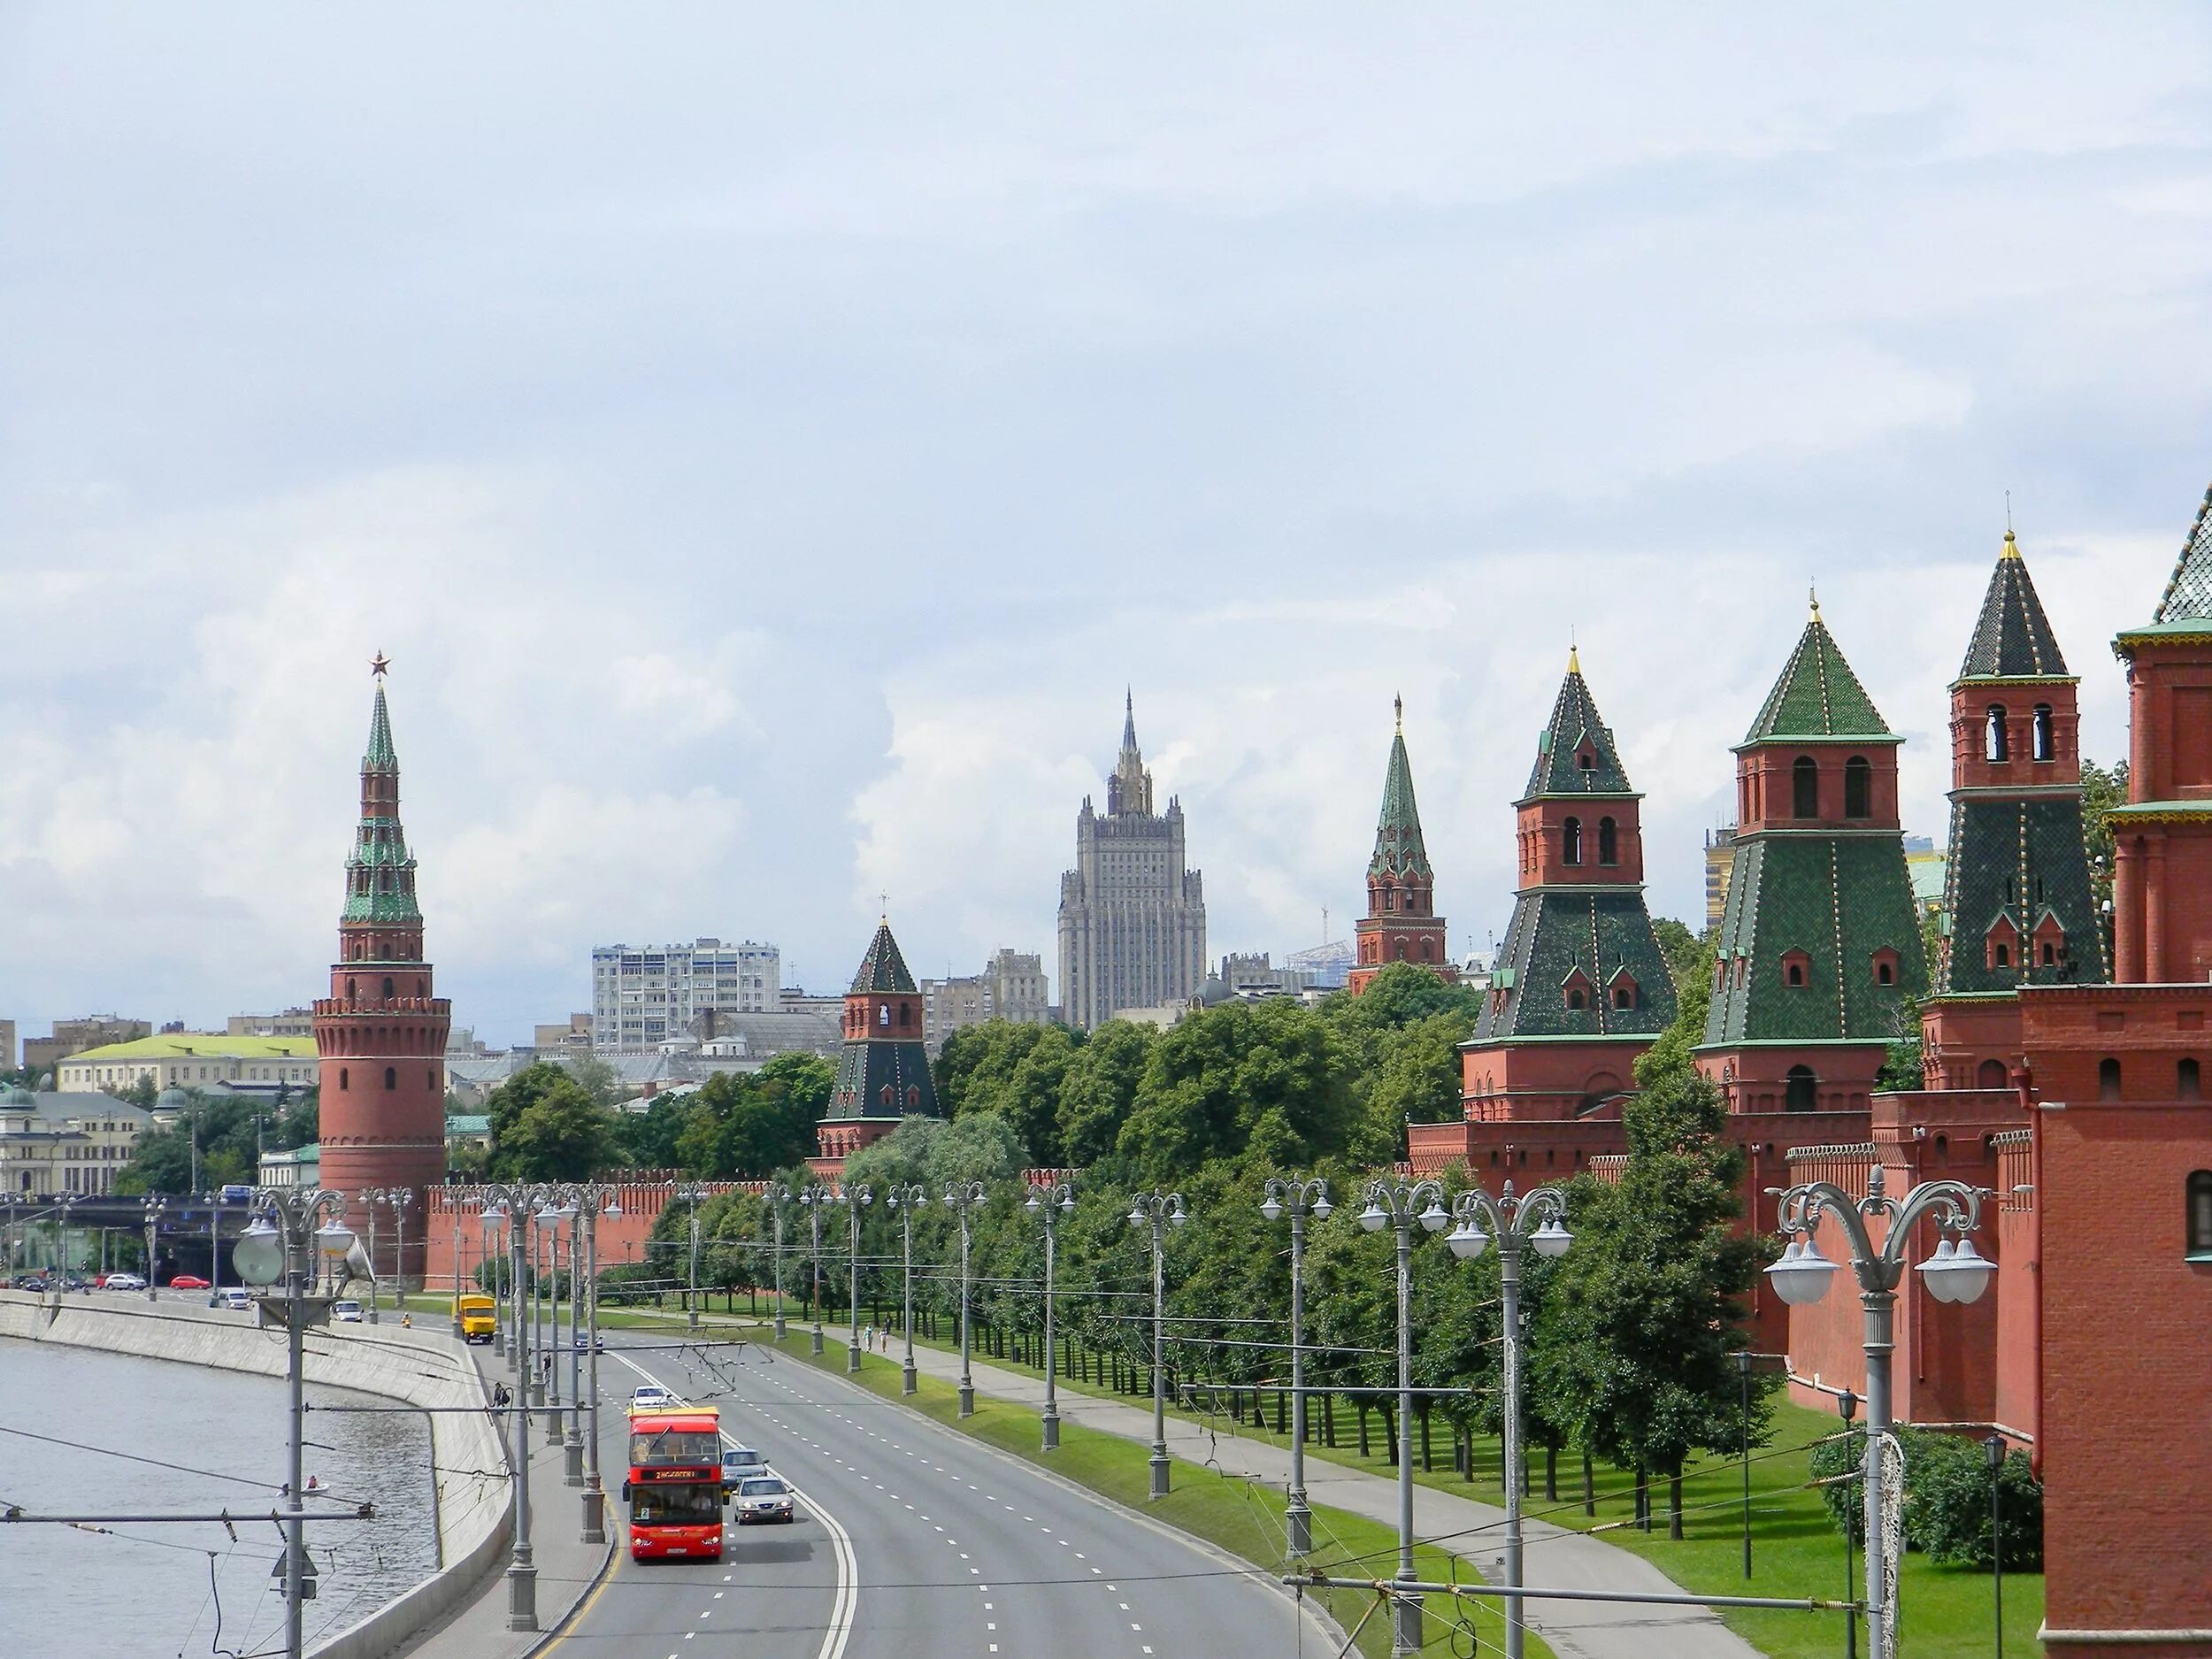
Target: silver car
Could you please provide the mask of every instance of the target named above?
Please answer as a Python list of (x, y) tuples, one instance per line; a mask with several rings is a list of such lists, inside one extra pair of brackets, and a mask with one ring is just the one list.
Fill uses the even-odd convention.
[(775, 1476), (761, 1476), (747, 1479), (739, 1485), (733, 1505), (735, 1524), (741, 1526), (756, 1523), (782, 1522), (788, 1525), (795, 1518), (793, 1494), (786, 1483)]

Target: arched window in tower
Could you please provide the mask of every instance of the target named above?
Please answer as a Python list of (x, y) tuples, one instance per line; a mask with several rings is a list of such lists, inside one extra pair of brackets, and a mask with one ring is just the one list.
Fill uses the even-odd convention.
[(900, 1006), (900, 1018), (899, 1022), (902, 1026), (910, 1026), (912, 1023), (912, 1005), (902, 1002)]
[(342, 1092), (349, 1090), (349, 1068), (342, 1066), (340, 1073), (340, 1087)]
[(2108, 1056), (2100, 1060), (2098, 1072), (2100, 1099), (2105, 1101), (2116, 1101), (2121, 1098), (2122, 1082), (2121, 1062), (2116, 1057)]
[(1570, 816), (1564, 819), (1563, 826), (1563, 862), (1569, 866), (1579, 866), (1583, 861), (1583, 840), (1581, 821), (1578, 817)]
[(1617, 828), (1615, 819), (1609, 816), (1600, 818), (1598, 839), (1598, 863), (1603, 866), (1615, 866), (1619, 863)]
[(396, 1075), (396, 1069), (393, 1067), (386, 1067), (384, 1087), (388, 1092), (396, 1090), (397, 1087)]
[(890, 1011), (888, 1004), (883, 1004), (879, 1006), (879, 1026), (887, 1028), (890, 1023)]
[(1819, 817), (1818, 765), (1809, 756), (1801, 756), (1793, 763), (1793, 816), (1802, 820)]
[(1402, 939), (1395, 941), (1394, 953), (1396, 961), (1404, 962), (1407, 958), (1407, 941)]
[(1985, 759), (1992, 763), (2004, 763), (2009, 760), (2007, 710), (2002, 704), (1991, 704), (1986, 710), (1985, 733)]
[(2212, 1261), (2212, 1170), (2200, 1170), (2191, 1173), (2185, 1181), (2187, 1257), (2196, 1261)]
[(2008, 1086), (2007, 1068), (2001, 1060), (1990, 1058), (1980, 1062), (1977, 1071), (1976, 1087), (1985, 1090), (2002, 1089)]
[(1797, 1112), (1816, 1110), (1817, 1101), (1817, 1079), (1810, 1067), (1801, 1064), (1790, 1068), (1786, 1075), (1785, 1110)]
[(387, 999), (392, 998), (395, 994), (395, 983), (392, 976), (384, 976), (382, 982), (382, 996)]
[(2032, 738), (2033, 760), (2039, 762), (2047, 762), (2055, 759), (2055, 743), (2052, 707), (2047, 703), (2035, 704), (2032, 713)]
[(1434, 939), (1424, 939), (1422, 949), (1422, 958), (1425, 963), (1433, 963), (1436, 958), (1436, 947)]
[(920, 1103), (918, 1086), (910, 1085), (906, 1092), (906, 1103), (910, 1110), (918, 1110)]
[(346, 996), (349, 1001), (357, 1000), (357, 980), (349, 976), (346, 982)]
[(1847, 761), (1844, 772), (1844, 810), (1847, 818), (1864, 819), (1872, 817), (1872, 768), (1865, 757), (1853, 756)]
[(1578, 770), (1585, 772), (1594, 772), (1596, 768), (1596, 761), (1594, 752), (1586, 748), (1578, 751), (1576, 757)]
[(2200, 1085), (2200, 1068), (2199, 1061), (2193, 1057), (2183, 1057), (2177, 1063), (2177, 1099), (2193, 1101), (2201, 1098)]

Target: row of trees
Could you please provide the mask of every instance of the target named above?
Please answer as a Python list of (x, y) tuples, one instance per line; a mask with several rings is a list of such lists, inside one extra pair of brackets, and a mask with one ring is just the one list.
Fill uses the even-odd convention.
[(319, 1141), (319, 1092), (312, 1088), (296, 1094), (285, 1087), (272, 1102), (234, 1094), (186, 1090), (186, 1103), (173, 1126), (149, 1129), (137, 1141), (131, 1162), (116, 1178), (118, 1193), (187, 1195), (196, 1190), (204, 1193), (229, 1184), (257, 1184), (262, 1150), (290, 1150)]

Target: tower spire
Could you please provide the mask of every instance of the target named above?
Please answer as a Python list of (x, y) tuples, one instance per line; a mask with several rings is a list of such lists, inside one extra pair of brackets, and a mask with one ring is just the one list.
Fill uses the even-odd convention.
[(1143, 764), (1134, 730), (1133, 689), (1125, 690), (1125, 722), (1120, 750), (1114, 772), (1108, 782), (1108, 816), (1133, 813), (1151, 814), (1153, 799), (1152, 779)]

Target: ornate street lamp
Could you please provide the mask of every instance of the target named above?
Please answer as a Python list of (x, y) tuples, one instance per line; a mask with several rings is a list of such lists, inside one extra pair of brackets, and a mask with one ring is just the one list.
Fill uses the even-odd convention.
[(813, 1181), (797, 1195), (797, 1202), (807, 1210), (810, 1229), (810, 1301), (812, 1317), (810, 1353), (818, 1357), (825, 1353), (825, 1337), (822, 1317), (822, 1276), (820, 1268), (821, 1236), (821, 1218), (825, 1209), (836, 1201), (836, 1191), (825, 1184)]
[(1030, 1182), (1024, 1210), (1042, 1219), (1045, 1237), (1045, 1254), (1043, 1350), (1045, 1394), (1041, 1419), (1043, 1451), (1058, 1449), (1060, 1421), (1056, 1408), (1055, 1355), (1054, 1289), (1057, 1220), (1060, 1214), (1075, 1209), (1071, 1183), (1061, 1181), (1055, 1183)]
[(1531, 1244), (1540, 1256), (1555, 1258), (1566, 1253), (1573, 1240), (1563, 1224), (1565, 1195), (1558, 1187), (1544, 1186), (1517, 1196), (1509, 1179), (1496, 1202), (1478, 1187), (1461, 1193), (1455, 1203), (1457, 1224), (1445, 1240), (1457, 1257), (1471, 1261), (1481, 1255), (1494, 1235), (1499, 1248), (1503, 1331), (1503, 1459), (1506, 1471), (1505, 1600), (1505, 1645), (1508, 1659), (1524, 1659), (1525, 1630), (1523, 1599), (1516, 1593), (1524, 1584), (1522, 1508), (1522, 1334), (1519, 1309), (1520, 1274), (1524, 1248)]
[(902, 1393), (910, 1397), (918, 1392), (918, 1373), (914, 1352), (912, 1224), (913, 1210), (927, 1206), (926, 1190), (918, 1182), (893, 1187), (886, 1195), (887, 1207), (898, 1212), (902, 1227), (903, 1255), (903, 1295), (904, 1357), (902, 1364)]
[(1164, 1259), (1165, 1230), (1170, 1226), (1181, 1227), (1189, 1218), (1180, 1193), (1163, 1194), (1156, 1191), (1136, 1196), (1127, 1220), (1134, 1226), (1150, 1228), (1153, 1302), (1152, 1376), (1154, 1436), (1148, 1464), (1150, 1475), (1149, 1496), (1155, 1501), (1169, 1495), (1171, 1464), (1164, 1436)]
[(160, 1217), (167, 1208), (167, 1199), (158, 1194), (148, 1194), (143, 1201), (143, 1224), (145, 1235), (146, 1297), (150, 1303), (157, 1300), (156, 1286), (157, 1250), (157, 1236)]
[(407, 1210), (417, 1202), (417, 1194), (411, 1187), (380, 1189), (380, 1199), (393, 1210), (396, 1224), (395, 1302), (397, 1309), (405, 1310), (404, 1243)]
[[(1950, 1179), (1920, 1183), (1899, 1201), (1886, 1196), (1884, 1170), (1878, 1163), (1870, 1170), (1868, 1195), (1858, 1200), (1831, 1182), (1800, 1183), (1779, 1194), (1778, 1225), (1793, 1238), (1781, 1256), (1765, 1271), (1779, 1296), (1793, 1306), (1816, 1302), (1829, 1288), (1838, 1265), (1821, 1254), (1812, 1233), (1823, 1213), (1834, 1217), (1846, 1235), (1863, 1304), (1868, 1430), (1862, 1471), (1867, 1545), (1864, 1594), (1870, 1659), (1893, 1659), (1895, 1646), (1894, 1557), (1884, 1528), (1885, 1456), (1899, 1455), (1891, 1430), (1891, 1371), (1895, 1301), (1913, 1229), (1921, 1219), (1932, 1217), (1946, 1234), (1932, 1256), (1918, 1265), (1924, 1288), (1939, 1302), (1970, 1302), (1981, 1296), (1995, 1270), (1964, 1235), (1978, 1225), (1979, 1190)], [(1886, 1225), (1878, 1247), (1869, 1228), (1876, 1221)]]
[(1286, 1213), (1291, 1219), (1291, 1300), (1290, 1329), (1292, 1414), (1290, 1475), (1286, 1493), (1286, 1520), (1288, 1554), (1295, 1560), (1311, 1554), (1311, 1519), (1304, 1477), (1307, 1400), (1304, 1384), (1304, 1351), (1302, 1340), (1303, 1257), (1308, 1219), (1325, 1220), (1333, 1211), (1325, 1179), (1268, 1180), (1261, 1212), (1272, 1224)]
[(703, 1187), (696, 1183), (687, 1183), (678, 1187), (674, 1198), (689, 1205), (689, 1252), (686, 1304), (687, 1329), (695, 1333), (699, 1327), (698, 1293), (698, 1273), (701, 1242), (700, 1205), (708, 1195)]
[(865, 1184), (849, 1189), (841, 1188), (836, 1201), (846, 1206), (849, 1213), (849, 1310), (850, 1329), (846, 1369), (849, 1374), (857, 1374), (861, 1368), (860, 1331), (857, 1287), (859, 1234), (863, 1211), (872, 1203), (872, 1190)]
[[(1397, 1356), (1398, 1367), (1398, 1579), (1409, 1583), (1418, 1580), (1414, 1563), (1412, 1466), (1413, 1401), (1410, 1329), (1410, 1240), (1415, 1225), (1431, 1233), (1441, 1231), (1451, 1219), (1442, 1206), (1443, 1187), (1432, 1179), (1412, 1183), (1378, 1180), (1370, 1186), (1367, 1202), (1359, 1217), (1363, 1227), (1372, 1233), (1390, 1225), (1396, 1236)], [(1394, 1655), (1417, 1655), (1422, 1646), (1423, 1609), (1419, 1596), (1401, 1591), (1394, 1601), (1393, 1649)]]
[(957, 1415), (963, 1418), (974, 1415), (974, 1394), (971, 1369), (971, 1308), (972, 1302), (971, 1273), (972, 1221), (972, 1212), (987, 1202), (987, 1189), (980, 1181), (947, 1183), (942, 1202), (958, 1216), (961, 1254), (961, 1297), (959, 1323), (961, 1347), (961, 1371), (957, 1391), (958, 1400)]
[(775, 1297), (773, 1332), (775, 1341), (780, 1344), (787, 1335), (784, 1292), (783, 1268), (785, 1253), (784, 1231), (786, 1207), (794, 1198), (787, 1183), (778, 1180), (770, 1183), (764, 1195), (773, 1225), (772, 1264)]

